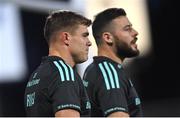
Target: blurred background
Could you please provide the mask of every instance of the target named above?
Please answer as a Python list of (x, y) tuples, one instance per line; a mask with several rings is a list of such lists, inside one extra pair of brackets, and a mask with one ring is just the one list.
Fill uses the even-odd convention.
[[(0, 0), (0, 116), (25, 116), (24, 103), (24, 93), (27, 82), (30, 75), (36, 67), (40, 64), (42, 56), (46, 56), (48, 53), (48, 47), (43, 36), (43, 29), (46, 17), (52, 10), (61, 9), (71, 10), (80, 13), (93, 20), (93, 18), (98, 12), (111, 7), (121, 7), (125, 9), (128, 17), (132, 23), (134, 28), (139, 32), (138, 41), (138, 46), (141, 52), (140, 56), (132, 59), (127, 59), (124, 65), (128, 73), (131, 75), (132, 79), (142, 101), (144, 116), (152, 117), (167, 116), (180, 116), (180, 94), (178, 91), (180, 90), (179, 64), (180, 53), (178, 53), (180, 48), (179, 43), (179, 18), (180, 14), (178, 12), (179, 6), (177, 1), (171, 0)], [(88, 64), (92, 62), (92, 57), (97, 54), (97, 49), (92, 35), (90, 35), (90, 39), (93, 45), (91, 46), (88, 61), (82, 64), (77, 65), (79, 74), (82, 76), (84, 71)], [(89, 30), (91, 34), (91, 29), (89, 29)]]

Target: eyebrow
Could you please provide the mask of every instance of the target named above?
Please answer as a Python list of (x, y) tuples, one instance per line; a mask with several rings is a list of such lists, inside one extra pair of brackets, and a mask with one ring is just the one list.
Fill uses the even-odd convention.
[(129, 25), (125, 25), (124, 28), (131, 27), (132, 27), (132, 24), (127, 24)]

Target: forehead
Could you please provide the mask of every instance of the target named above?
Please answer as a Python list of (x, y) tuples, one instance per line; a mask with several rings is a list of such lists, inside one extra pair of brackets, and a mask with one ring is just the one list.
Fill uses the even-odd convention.
[(88, 33), (88, 26), (82, 25), (77, 25), (71, 29), (71, 34), (74, 35), (82, 35), (84, 33)]
[(118, 17), (113, 20), (112, 19), (112, 23), (116, 26), (121, 27), (123, 27), (127, 25), (131, 25), (130, 21), (129, 20), (126, 16), (120, 16)]
[(84, 25), (77, 25), (77, 26), (75, 29), (74, 28), (75, 32), (87, 32), (88, 30), (88, 26)]

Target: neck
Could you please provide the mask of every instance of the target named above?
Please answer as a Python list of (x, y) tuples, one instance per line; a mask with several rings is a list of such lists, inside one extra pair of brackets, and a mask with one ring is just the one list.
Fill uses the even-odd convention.
[(69, 66), (74, 67), (75, 66), (75, 62), (73, 61), (72, 57), (69, 52), (67, 48), (65, 47), (61, 47), (61, 49), (53, 47), (50, 47), (49, 50), (49, 55), (47, 56), (56, 56), (60, 57), (64, 60), (66, 64), (71, 65)]
[(113, 53), (113, 51), (110, 47), (106, 46), (101, 46), (99, 47), (98, 48), (98, 56), (104, 56), (109, 58), (120, 64), (122, 64), (124, 59), (125, 58), (122, 58), (118, 56), (117, 57), (117, 53), (116, 55), (114, 51)]

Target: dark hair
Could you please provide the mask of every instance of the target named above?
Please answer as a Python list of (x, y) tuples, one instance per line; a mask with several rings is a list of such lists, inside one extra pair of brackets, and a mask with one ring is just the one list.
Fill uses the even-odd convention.
[(95, 39), (97, 45), (99, 45), (101, 42), (101, 36), (104, 30), (108, 28), (106, 28), (109, 24), (109, 22), (110, 24), (112, 20), (120, 16), (126, 16), (126, 11), (125, 13), (124, 9), (120, 8), (111, 8), (107, 9), (103, 11), (96, 15), (94, 22), (93, 20), (92, 28), (92, 32)]
[(92, 20), (88, 19), (81, 15), (74, 12), (63, 10), (56, 10), (58, 11), (54, 11), (47, 17), (44, 28), (44, 36), (47, 42), (49, 43), (50, 40), (52, 35), (58, 31), (68, 31), (73, 33), (73, 29), (74, 31), (75, 29), (78, 25), (81, 25), (90, 26), (92, 22), (90, 21)]

